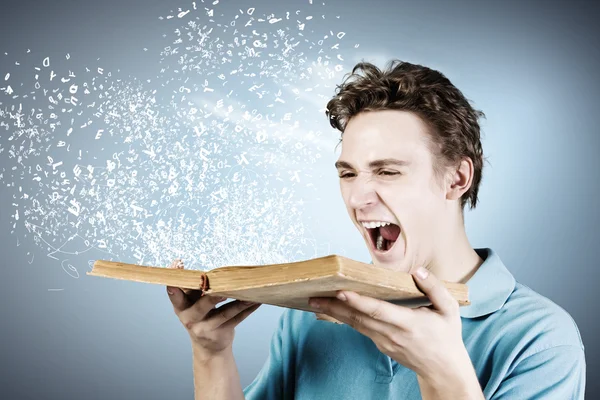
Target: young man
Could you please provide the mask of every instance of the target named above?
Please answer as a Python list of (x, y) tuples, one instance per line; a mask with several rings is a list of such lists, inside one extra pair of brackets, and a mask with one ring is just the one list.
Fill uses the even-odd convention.
[[(463, 210), (467, 203), (474, 209), (482, 174), (483, 156), (478, 119), (484, 114), (473, 109), (460, 91), (441, 73), (419, 65), (393, 61), (384, 72), (369, 63), (358, 63), (326, 108), (332, 126), (341, 131), (342, 152), (336, 163), (342, 195), (351, 219), (363, 237), (376, 266), (410, 273), (433, 305), (412, 309), (349, 292), (339, 292), (337, 298), (317, 299), (320, 312), (345, 323), (340, 325), (316, 319), (314, 314), (297, 310), (285, 310), (273, 337), (269, 357), (256, 379), (242, 392), (231, 349), (234, 327), (258, 307), (235, 302), (214, 309), (217, 301), (206, 297), (194, 302), (172, 287), (171, 299), (194, 344), (196, 394), (198, 398), (295, 399), (584, 399), (585, 380), (584, 348), (576, 325), (568, 313), (547, 299), (515, 281), (497, 253), (488, 248), (472, 249), (465, 232)], [(467, 283), (472, 305), (461, 308), (439, 281)]]

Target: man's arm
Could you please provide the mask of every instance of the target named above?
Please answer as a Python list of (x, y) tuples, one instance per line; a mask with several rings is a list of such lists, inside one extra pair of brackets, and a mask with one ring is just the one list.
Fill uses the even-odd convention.
[(243, 391), (244, 395), (247, 400), (256, 400), (275, 399), (279, 400), (291, 398), (294, 398), (293, 387), (287, 382), (290, 371), (289, 359), (293, 359), (292, 353), (296, 350), (291, 338), (293, 330), (291, 312), (298, 313), (299, 311), (287, 309), (281, 315), (278, 322), (278, 326), (271, 338), (269, 353), (266, 361), (256, 377)]
[(446, 398), (461, 399), (468, 399), (487, 398), (491, 400), (510, 400), (515, 399), (542, 400), (560, 400), (564, 399), (583, 400), (584, 396), (586, 379), (586, 368), (584, 352), (581, 347), (573, 345), (560, 345), (536, 352), (522, 359), (503, 380), (499, 387), (492, 393), (487, 393), (483, 397), (477, 383), (475, 374), (466, 373), (465, 368), (460, 378), (437, 380), (418, 377), (420, 387), (423, 399), (442, 399)]
[(290, 395), (284, 393), (285, 370), (288, 370), (284, 360), (289, 359), (291, 348), (283, 344), (285, 338), (289, 337), (290, 323), (289, 324), (290, 309), (283, 312), (279, 319), (278, 327), (272, 335), (269, 354), (265, 363), (252, 383), (244, 389), (242, 389), (239, 375), (231, 347), (216, 357), (206, 359), (200, 349), (193, 348), (194, 382), (195, 400), (208, 399), (213, 400), (225, 399), (229, 400), (256, 399), (283, 399)]
[(586, 367), (584, 351), (580, 346), (572, 345), (558, 345), (533, 353), (520, 361), (502, 382), (496, 391), (490, 396), (490, 400), (527, 399), (536, 400), (540, 399), (557, 400), (567, 399), (574, 400), (584, 400), (586, 377)]
[(239, 375), (231, 347), (219, 355), (208, 359), (203, 358), (202, 353), (193, 346), (194, 399), (199, 400), (203, 399), (220, 400), (243, 400), (244, 396), (241, 386)]
[[(236, 326), (243, 321), (261, 305), (236, 300), (216, 308), (216, 305), (224, 301), (226, 297), (210, 296), (202, 296), (202, 290), (192, 290), (185, 291), (180, 288), (168, 286), (166, 288), (175, 312), (188, 333), (192, 342), (193, 362), (194, 391), (196, 399), (244, 399), (236, 364), (233, 355), (232, 347)], [(181, 259), (175, 259), (168, 268), (179, 269), (184, 269)]]
[(448, 374), (444, 376), (440, 375), (428, 377), (417, 376), (422, 398), (424, 400), (440, 400), (449, 398), (459, 400), (485, 400), (485, 398), (480, 385), (474, 368), (469, 357), (468, 352), (464, 348), (463, 362), (455, 365), (447, 369)]

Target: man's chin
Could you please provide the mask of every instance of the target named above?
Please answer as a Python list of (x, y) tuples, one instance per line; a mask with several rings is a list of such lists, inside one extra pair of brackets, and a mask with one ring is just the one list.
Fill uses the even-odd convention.
[(402, 271), (406, 269), (408, 270), (405, 265), (404, 248), (404, 244), (400, 239), (394, 243), (393, 247), (387, 251), (380, 251), (376, 249), (372, 248), (369, 249), (372, 259), (373, 265), (380, 267), (397, 271)]

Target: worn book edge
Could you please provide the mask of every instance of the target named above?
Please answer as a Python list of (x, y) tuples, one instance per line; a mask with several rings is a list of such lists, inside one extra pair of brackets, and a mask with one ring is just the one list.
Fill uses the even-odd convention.
[[(424, 293), (419, 290), (411, 274), (391, 270), (360, 262), (339, 255), (330, 255), (323, 257), (289, 263), (252, 266), (224, 266), (207, 271), (176, 269), (99, 260), (94, 263), (93, 268), (87, 275), (163, 285), (197, 290), (201, 290), (201, 295), (223, 296), (240, 300), (257, 301), (253, 293), (268, 290), (270, 298), (279, 296), (280, 300), (265, 302), (268, 304), (314, 312), (319, 319), (331, 321), (331, 317), (320, 313), (307, 304), (294, 303), (290, 305), (288, 301), (292, 294), (313, 297), (334, 297), (337, 290), (353, 290), (351, 286), (359, 287), (358, 293), (395, 303), (394, 299), (400, 299), (398, 304), (413, 306), (430, 304)], [(450, 293), (458, 302), (460, 306), (470, 305), (466, 284), (443, 282)], [(315, 289), (322, 286), (328, 289), (316, 294)], [(302, 288), (306, 288), (310, 292), (302, 293)]]

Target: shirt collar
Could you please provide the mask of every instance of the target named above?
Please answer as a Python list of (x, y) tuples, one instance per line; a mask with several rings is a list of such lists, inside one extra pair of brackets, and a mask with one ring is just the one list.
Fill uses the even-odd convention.
[(473, 276), (466, 282), (469, 292), (470, 305), (460, 307), (460, 315), (464, 318), (475, 318), (490, 314), (500, 309), (505, 303), (515, 287), (515, 279), (505, 266), (496, 252), (489, 248), (481, 248), (479, 249), (474, 249), (477, 253), (484, 261), (479, 267)]
[(515, 279), (505, 266), (496, 252), (489, 248), (477, 248), (473, 250), (484, 260), (475, 273), (466, 283), (468, 288), (470, 305), (460, 307), (460, 315), (464, 318), (475, 318), (490, 314), (500, 309), (505, 303), (515, 287)]

